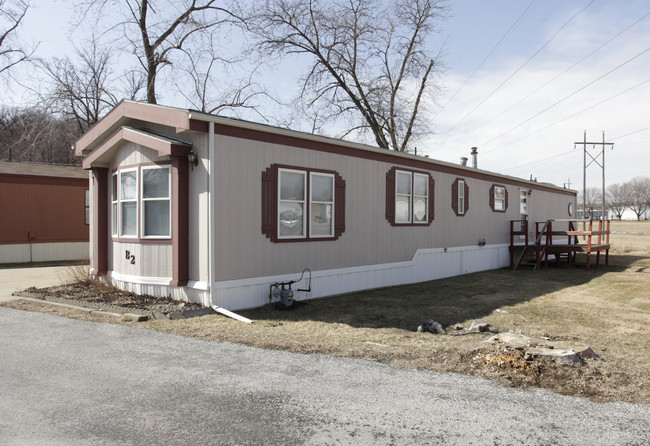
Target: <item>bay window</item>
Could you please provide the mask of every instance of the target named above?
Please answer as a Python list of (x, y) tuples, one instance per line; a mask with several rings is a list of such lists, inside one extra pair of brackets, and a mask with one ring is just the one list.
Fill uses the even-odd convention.
[(143, 221), (142, 226), (142, 231), (143, 237), (170, 237), (171, 212), (170, 199), (170, 171), (169, 167), (154, 166), (156, 167), (142, 167), (142, 205), (143, 209), (142, 216)]
[(136, 168), (129, 168), (116, 171), (111, 177), (111, 232), (113, 237), (136, 238), (171, 238), (171, 170), (169, 165), (153, 165)]
[(137, 211), (138, 173), (137, 169), (120, 172), (120, 195), (120, 231), (119, 235), (127, 237), (137, 237), (137, 227), (138, 215)]

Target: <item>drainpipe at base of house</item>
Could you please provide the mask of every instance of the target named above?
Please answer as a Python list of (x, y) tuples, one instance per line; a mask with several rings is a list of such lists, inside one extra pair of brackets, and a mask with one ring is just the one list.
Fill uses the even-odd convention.
[(212, 309), (216, 312), (246, 323), (252, 323), (253, 321), (237, 314), (231, 311), (213, 304), (214, 261), (216, 257), (216, 247), (214, 242), (215, 238), (214, 217), (215, 212), (214, 207), (214, 197), (215, 151), (214, 122), (210, 121), (208, 127), (208, 150), (207, 157), (209, 165), (208, 170), (208, 232), (209, 238), (208, 261), (209, 302)]

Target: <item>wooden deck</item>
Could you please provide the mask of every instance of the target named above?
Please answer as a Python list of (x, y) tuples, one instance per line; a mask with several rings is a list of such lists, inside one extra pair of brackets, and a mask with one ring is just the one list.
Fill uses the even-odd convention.
[[(525, 220), (511, 220), (510, 225), (510, 264), (515, 269), (528, 261), (536, 269), (548, 267), (549, 257), (553, 257), (558, 262), (565, 258), (569, 263), (575, 262), (576, 252), (587, 253), (586, 270), (590, 271), (592, 253), (595, 253), (597, 268), (600, 264), (601, 251), (605, 251), (605, 264), (608, 264), (610, 245), (609, 241), (610, 227), (610, 220), (551, 220), (535, 223), (535, 232), (536, 236), (534, 241), (529, 239), (529, 222)], [(582, 226), (582, 231), (578, 228)]]

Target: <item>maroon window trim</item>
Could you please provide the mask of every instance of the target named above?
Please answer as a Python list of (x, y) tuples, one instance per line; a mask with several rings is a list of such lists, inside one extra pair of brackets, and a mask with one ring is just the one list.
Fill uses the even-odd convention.
[[(509, 202), (508, 201), (508, 190), (504, 185), (500, 184), (492, 184), (489, 193), (489, 201), (490, 207), (493, 212), (505, 213), (507, 211)], [(495, 208), (495, 192), (497, 187), (500, 187), (504, 189), (504, 209), (500, 210)]]
[[(435, 217), (434, 211), (435, 181), (428, 172), (415, 170), (393, 167), (386, 173), (386, 200), (385, 207), (386, 211), (385, 215), (388, 222), (393, 226), (405, 226), (426, 227), (431, 225)], [(398, 170), (403, 172), (414, 173), (428, 176), (428, 221), (425, 223), (416, 223), (412, 222), (408, 223), (397, 223), (395, 220), (395, 183), (396, 173)]]
[[(308, 168), (289, 165), (273, 164), (262, 172), (262, 233), (274, 243), (296, 242), (332, 241), (338, 239), (345, 230), (345, 190), (346, 182), (336, 171)], [(310, 206), (306, 206), (304, 218), (307, 220), (305, 237), (297, 238), (278, 238), (278, 173), (279, 169), (288, 169), (305, 172), (309, 179), (310, 173), (320, 173), (334, 175), (334, 237), (310, 237)], [(307, 197), (310, 192), (306, 191)]]
[[(452, 182), (451, 205), (453, 210), (456, 215), (461, 217), (466, 215), (469, 208), (469, 187), (466, 178), (456, 178), (453, 184)], [(464, 181), (464, 208), (462, 213), (459, 213), (458, 204), (458, 193), (459, 181)]]

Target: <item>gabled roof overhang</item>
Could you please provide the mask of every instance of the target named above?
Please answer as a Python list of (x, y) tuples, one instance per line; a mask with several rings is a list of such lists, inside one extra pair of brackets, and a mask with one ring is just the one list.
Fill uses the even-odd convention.
[(185, 156), (191, 151), (192, 145), (191, 143), (163, 136), (147, 131), (124, 126), (119, 129), (103, 143), (92, 150), (83, 160), (83, 169), (90, 169), (93, 167), (107, 167), (112, 157), (113, 150), (118, 148), (128, 142), (134, 143), (155, 150), (161, 156)]
[(96, 147), (103, 144), (105, 140), (113, 135), (122, 127), (131, 125), (135, 122), (153, 123), (176, 128), (177, 132), (191, 130), (190, 115), (189, 110), (123, 100), (75, 143), (74, 150), (76, 156), (82, 156), (94, 151)]

